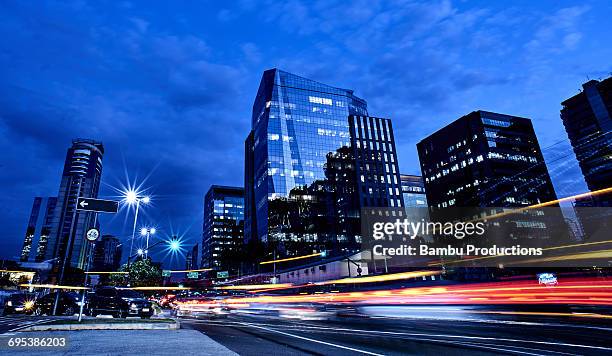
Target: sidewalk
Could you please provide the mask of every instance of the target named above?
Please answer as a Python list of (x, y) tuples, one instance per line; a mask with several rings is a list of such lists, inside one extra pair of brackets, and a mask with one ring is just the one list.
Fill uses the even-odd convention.
[(35, 332), (24, 332), (18, 333), (11, 337), (35, 338), (62, 338), (66, 338), (66, 347), (52, 348), (6, 348), (8, 337), (0, 337), (1, 346), (0, 351), (9, 351), (16, 354), (47, 355), (147, 355), (231, 355), (238, 355), (196, 330), (96, 330), (73, 331)]

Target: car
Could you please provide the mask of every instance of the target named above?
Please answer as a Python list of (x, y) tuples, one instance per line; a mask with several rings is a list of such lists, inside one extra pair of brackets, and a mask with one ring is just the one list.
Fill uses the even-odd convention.
[(28, 293), (14, 293), (5, 299), (3, 310), (3, 315), (22, 313), (27, 314), (32, 313), (34, 308), (35, 300), (35, 295)]
[[(59, 292), (59, 297), (56, 314), (59, 315), (65, 315), (70, 316), (79, 312), (81, 300), (81, 295), (74, 292)], [(58, 292), (54, 292), (37, 299), (34, 304), (34, 315), (52, 315), (56, 299), (58, 296)]]
[(130, 289), (106, 286), (97, 288), (88, 302), (89, 315), (94, 317), (101, 314), (108, 314), (118, 318), (124, 318), (130, 316), (138, 316), (144, 319), (149, 318), (153, 315), (154, 311), (152, 303), (148, 300), (140, 293)]

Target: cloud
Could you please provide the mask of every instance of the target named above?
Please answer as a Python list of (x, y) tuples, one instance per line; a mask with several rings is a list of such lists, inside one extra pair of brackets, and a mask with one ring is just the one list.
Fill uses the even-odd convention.
[(574, 49), (582, 37), (580, 30), (581, 18), (589, 11), (590, 7), (586, 5), (562, 8), (551, 15), (543, 18), (539, 27), (535, 32), (533, 39), (526, 44), (526, 48), (533, 53), (540, 52), (540, 54), (548, 52), (561, 52)]
[(261, 62), (262, 56), (260, 49), (254, 43), (248, 42), (249, 43), (245, 43), (240, 46), (245, 58), (249, 61), (254, 63), (258, 63)]

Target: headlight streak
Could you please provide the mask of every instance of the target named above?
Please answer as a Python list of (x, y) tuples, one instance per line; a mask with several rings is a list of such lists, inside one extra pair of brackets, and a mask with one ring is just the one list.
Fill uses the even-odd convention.
[[(503, 282), (474, 284), (470, 285), (454, 285), (442, 287), (421, 287), (385, 290), (315, 294), (309, 294), (297, 293), (293, 295), (257, 295), (241, 298), (228, 298), (223, 301), (229, 306), (235, 303), (242, 304), (283, 304), (306, 303), (378, 305), (433, 304), (493, 305), (498, 304), (565, 304), (588, 305), (612, 305), (612, 281), (599, 279), (564, 279), (559, 286), (550, 287), (542, 286), (533, 281)], [(608, 317), (604, 314), (585, 314), (584, 317)], [(566, 316), (575, 316), (569, 312)]]

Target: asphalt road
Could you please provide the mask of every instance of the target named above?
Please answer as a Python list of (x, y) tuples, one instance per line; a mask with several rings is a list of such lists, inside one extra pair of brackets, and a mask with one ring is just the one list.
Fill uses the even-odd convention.
[(43, 316), (40, 317), (20, 314), (0, 316), (0, 335), (11, 334), (29, 326), (44, 323), (54, 319), (53, 317)]
[(476, 318), (436, 318), (437, 313), (434, 309), (428, 316), (421, 315), (417, 318), (361, 317), (332, 318), (328, 320), (309, 320), (289, 319), (276, 316), (250, 315), (231, 315), (225, 319), (182, 319), (182, 328), (198, 330), (233, 351), (241, 355), (335, 355), (354, 354), (387, 355), (413, 354), (424, 355), (479, 355), (502, 354), (533, 355), (600, 355), (612, 353), (612, 322), (608, 320), (593, 320), (581, 317), (572, 318), (568, 317), (517, 315), (480, 315)]

